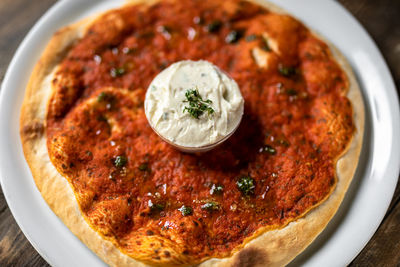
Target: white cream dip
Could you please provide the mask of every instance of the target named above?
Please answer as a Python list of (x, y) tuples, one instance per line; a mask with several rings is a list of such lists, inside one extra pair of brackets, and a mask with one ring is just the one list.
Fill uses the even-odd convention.
[[(171, 65), (156, 76), (150, 85), (147, 91), (145, 101), (145, 114), (151, 126), (163, 139), (172, 144), (182, 148), (182, 150), (190, 151), (190, 148), (198, 148), (211, 146), (219, 143), (226, 139), (236, 130), (242, 118), (244, 106), (244, 101), (237, 84), (234, 80), (229, 77), (216, 66), (205, 60), (195, 61), (186, 60), (177, 62)], [(214, 111), (211, 115), (206, 111), (197, 118), (192, 115), (184, 109), (190, 105), (185, 94), (188, 90), (197, 90), (203, 100), (211, 100), (212, 102), (207, 105)]]

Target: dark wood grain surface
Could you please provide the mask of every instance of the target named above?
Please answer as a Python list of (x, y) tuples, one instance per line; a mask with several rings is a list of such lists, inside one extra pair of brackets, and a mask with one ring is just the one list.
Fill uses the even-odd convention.
[[(400, 0), (339, 0), (343, 5), (356, 17), (372, 36), (386, 59), (398, 89), (400, 86)], [(0, 0), (0, 82), (2, 81), (6, 70), (11, 59), (20, 42), (33, 25), (56, 0)], [(367, 245), (353, 261), (350, 266), (400, 266), (400, 184), (398, 184), (390, 206), (379, 228)], [(14, 220), (1, 191), (0, 192), (0, 266), (48, 266), (45, 260), (38, 254), (25, 237)]]

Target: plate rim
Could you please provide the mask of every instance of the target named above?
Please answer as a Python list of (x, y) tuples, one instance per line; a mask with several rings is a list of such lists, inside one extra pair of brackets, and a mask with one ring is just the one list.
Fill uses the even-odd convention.
[[(33, 37), (34, 33), (41, 30), (52, 15), (64, 5), (68, 5), (70, 1), (62, 0), (52, 5), (40, 18), (29, 31), (18, 47), (8, 67), (1, 85), (0, 96), (0, 111), (4, 110), (7, 92), (7, 86), (10, 82), (11, 71), (17, 67), (15, 65), (20, 61), (21, 54), (26, 48)], [(372, 38), (368, 33), (349, 11), (335, 1), (325, 0), (332, 3), (353, 20), (352, 23), (354, 23), (360, 28), (362, 32), (369, 40), (372, 45), (374, 52), (378, 58), (387, 83), (392, 85), (385, 89), (391, 103), (390, 108), (393, 114), (395, 120), (393, 126), (393, 133), (400, 133), (399, 118), (399, 101), (394, 82), (390, 71), (381, 53)], [(0, 183), (8, 206), (12, 214), (21, 230), (35, 249), (50, 265), (54, 266), (58, 265), (58, 261), (46, 253), (45, 249), (35, 241), (31, 234), (25, 226), (26, 222), (21, 218), (19, 212), (14, 206), (13, 201), (7, 186), (4, 163), (0, 160)], [(375, 228), (371, 233), (367, 240), (360, 248), (353, 258), (362, 250), (381, 224), (383, 217), (386, 213), (396, 187), (394, 186), (387, 204), (384, 206), (386, 207)], [(389, 171), (389, 176), (396, 176), (391, 181), (396, 185), (400, 169), (400, 162), (398, 162), (398, 166)], [(0, 127), (0, 138), (7, 134)], [(400, 149), (394, 152), (399, 160)], [(277, 0), (270, 1), (282, 6)], [(6, 141), (1, 139), (0, 146)], [(312, 25), (308, 26), (312, 29), (316, 28)], [(363, 92), (364, 98), (366, 98), (366, 92)], [(94, 1), (84, 1), (87, 2), (97, 3)], [(288, 11), (297, 17), (298, 15)], [(284, 10), (288, 10), (285, 6)], [(1, 121), (0, 125), (4, 125)], [(18, 138), (19, 136), (19, 128), (18, 130)], [(0, 154), (4, 153), (1, 150)], [(362, 88), (361, 91), (366, 90)], [(73, 235), (70, 231), (69, 234)], [(18, 152), (22, 153), (22, 150)], [(19, 120), (19, 111), (18, 118)]]

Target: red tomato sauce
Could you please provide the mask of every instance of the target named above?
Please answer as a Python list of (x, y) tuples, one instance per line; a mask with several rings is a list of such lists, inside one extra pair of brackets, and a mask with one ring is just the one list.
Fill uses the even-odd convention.
[[(287, 15), (278, 15), (254, 4), (242, 1), (163, 1), (150, 7), (140, 6), (129, 6), (109, 12), (94, 23), (83, 37), (75, 43), (63, 60), (53, 82), (55, 91), (50, 102), (47, 120), (48, 152), (53, 163), (72, 185), (83, 214), (92, 227), (106, 237), (115, 241), (122, 251), (135, 258), (142, 250), (143, 240), (152, 235), (172, 242), (164, 245), (187, 257), (187, 262), (197, 262), (205, 258), (229, 256), (233, 250), (260, 230), (281, 227), (301, 216), (326, 198), (336, 185), (335, 163), (339, 156), (346, 150), (354, 130), (351, 105), (346, 96), (348, 85), (347, 77), (333, 58), (327, 45), (312, 35), (301, 23)], [(146, 89), (152, 80), (162, 69), (175, 62), (183, 59), (208, 60), (229, 74), (238, 83), (245, 101), (244, 117), (236, 133), (218, 148), (203, 154), (185, 154), (174, 149), (159, 138), (151, 129), (145, 117), (143, 104)], [(250, 52), (255, 46), (272, 53), (273, 59), (267, 68), (259, 68)], [(279, 54), (270, 51), (261, 35), (265, 31), (279, 43)], [(245, 194), (237, 184), (242, 177), (251, 177), (254, 187)], [(170, 252), (154, 249), (152, 257), (154, 261), (171, 256)], [(238, 34), (235, 40), (227, 38), (234, 30)]]

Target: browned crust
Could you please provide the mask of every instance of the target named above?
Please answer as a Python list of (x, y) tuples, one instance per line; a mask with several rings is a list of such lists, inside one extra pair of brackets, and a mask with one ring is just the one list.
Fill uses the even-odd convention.
[[(50, 41), (34, 69), (28, 84), (21, 112), (20, 123), (20, 131), (25, 157), (30, 167), (37, 186), (43, 197), (51, 208), (70, 230), (105, 262), (113, 266), (143, 266), (146, 265), (124, 254), (109, 241), (105, 240), (90, 227), (83, 218), (73, 192), (66, 179), (59, 174), (51, 163), (47, 152), (46, 137), (46, 124), (47, 104), (51, 91), (51, 78), (57, 66), (73, 43), (83, 35), (94, 19), (91, 18), (67, 27), (57, 32)], [(287, 264), (311, 243), (325, 227), (336, 212), (350, 184), (356, 168), (361, 148), (364, 128), (364, 107), (359, 87), (349, 64), (340, 52), (331, 45), (334, 57), (348, 76), (350, 85), (348, 95), (353, 107), (353, 114), (356, 130), (351, 143), (347, 150), (337, 162), (337, 175), (338, 181), (336, 187), (327, 200), (301, 218), (280, 229), (265, 232), (265, 229), (259, 231), (256, 238), (252, 237), (247, 239), (244, 246), (238, 249), (231, 257), (222, 259), (210, 259), (199, 265), (204, 266), (214, 265), (223, 266), (281, 266)], [(259, 0), (253, 0), (278, 13), (285, 13), (275, 6)], [(141, 2), (144, 0), (136, 0), (131, 2)]]

